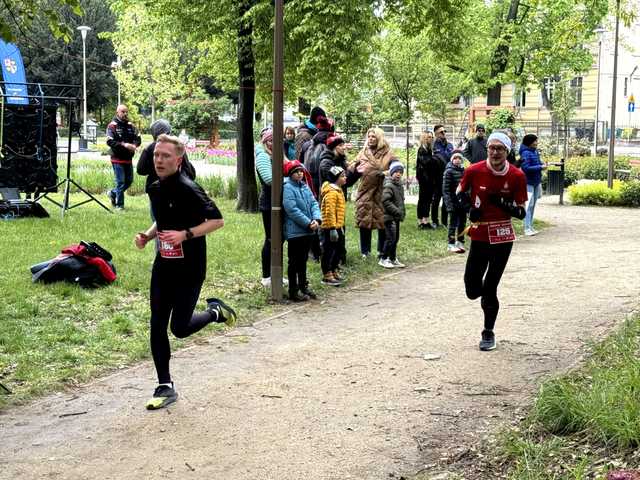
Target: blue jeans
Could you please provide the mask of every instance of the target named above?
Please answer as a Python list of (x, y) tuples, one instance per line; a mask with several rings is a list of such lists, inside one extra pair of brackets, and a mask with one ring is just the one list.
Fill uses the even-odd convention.
[(537, 201), (542, 195), (542, 190), (541, 183), (535, 186), (531, 185), (527, 185), (528, 200), (526, 210), (526, 215), (524, 221), (524, 227), (525, 231), (533, 229), (533, 220), (535, 208)]
[(114, 195), (116, 207), (124, 207), (124, 193), (131, 185), (133, 181), (133, 169), (131, 163), (124, 164), (120, 163), (111, 163), (114, 171), (116, 187), (110, 191), (110, 195)]

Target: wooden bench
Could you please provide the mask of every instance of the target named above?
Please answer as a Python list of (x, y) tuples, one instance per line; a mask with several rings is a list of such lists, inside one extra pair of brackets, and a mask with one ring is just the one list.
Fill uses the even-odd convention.
[(615, 169), (614, 173), (616, 178), (620, 180), (629, 180), (633, 168), (640, 169), (640, 159), (632, 159), (629, 161), (630, 169)]

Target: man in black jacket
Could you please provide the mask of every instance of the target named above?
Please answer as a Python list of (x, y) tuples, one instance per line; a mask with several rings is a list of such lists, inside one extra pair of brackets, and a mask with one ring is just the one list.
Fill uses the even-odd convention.
[(118, 105), (116, 115), (109, 124), (106, 131), (107, 143), (111, 150), (111, 161), (114, 172), (116, 187), (107, 193), (114, 207), (120, 210), (124, 209), (124, 192), (129, 188), (133, 181), (133, 174), (132, 159), (137, 149), (141, 143), (141, 139), (132, 123), (128, 120), (128, 109), (126, 105)]
[(485, 127), (481, 124), (477, 124), (476, 129), (476, 137), (468, 141), (463, 153), (464, 157), (467, 159), (473, 164), (487, 159), (487, 141), (485, 135)]
[(221, 300), (214, 298), (207, 299), (207, 311), (193, 314), (206, 274), (206, 235), (224, 226), (224, 221), (218, 208), (201, 188), (179, 171), (185, 147), (176, 136), (159, 135), (154, 152), (154, 166), (159, 179), (148, 188), (155, 222), (147, 230), (136, 235), (134, 244), (142, 250), (149, 241), (157, 237), (159, 241), (152, 272), (150, 291), (151, 319), (150, 324), (151, 350), (158, 377), (158, 385), (145, 408), (152, 410), (164, 407), (175, 401), (178, 397), (169, 371), (170, 347), (167, 331), (169, 324), (172, 332), (177, 338), (186, 338), (211, 323), (225, 323), (230, 326), (236, 323), (236, 312)]

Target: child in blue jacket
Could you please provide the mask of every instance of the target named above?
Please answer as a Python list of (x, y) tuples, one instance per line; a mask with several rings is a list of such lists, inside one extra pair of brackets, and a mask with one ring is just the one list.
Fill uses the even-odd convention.
[(299, 161), (295, 160), (285, 164), (284, 173), (287, 178), (283, 187), (283, 201), (285, 236), (288, 243), (288, 262), (289, 296), (290, 300), (298, 302), (318, 297), (308, 288), (307, 277), (307, 260), (313, 235), (321, 226), (321, 212), (317, 201), (309, 188), (304, 182), (304, 167)]
[(541, 185), (542, 179), (542, 170), (546, 169), (547, 165), (542, 162), (537, 147), (538, 136), (532, 134), (528, 134), (523, 137), (520, 149), (521, 164), (520, 168), (525, 174), (527, 182), (527, 186), (528, 200), (526, 208), (526, 215), (524, 221), (524, 235), (529, 236), (536, 235), (538, 232), (533, 229), (533, 218), (537, 201), (542, 195), (542, 189)]

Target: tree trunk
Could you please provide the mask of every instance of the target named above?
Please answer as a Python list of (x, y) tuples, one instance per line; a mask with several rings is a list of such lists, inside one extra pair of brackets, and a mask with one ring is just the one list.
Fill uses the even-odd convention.
[(217, 148), (220, 142), (219, 127), (219, 120), (217, 116), (215, 116), (212, 123), (210, 131), (209, 146), (213, 148)]
[(238, 36), (237, 41), (239, 76), (239, 88), (237, 128), (237, 170), (238, 198), (236, 209), (241, 211), (252, 212), (257, 212), (258, 201), (255, 168), (253, 137), (253, 126), (255, 91), (255, 66), (252, 39), (253, 30), (251, 20), (244, 17), (254, 4), (256, 0), (241, 0), (237, 2), (238, 14)]
[[(502, 37), (500, 42), (493, 53), (491, 63), (491, 69), (490, 78), (495, 78), (499, 73), (504, 73), (507, 67), (510, 53), (510, 48), (511, 34), (507, 34)], [(518, 9), (520, 4), (520, 0), (510, 0), (510, 5), (506, 21), (507, 25), (516, 21), (518, 13)]]

